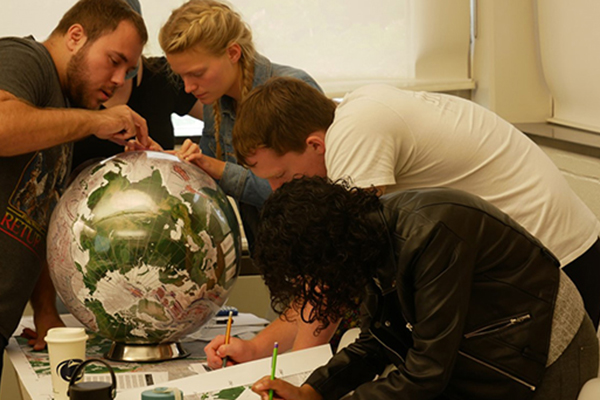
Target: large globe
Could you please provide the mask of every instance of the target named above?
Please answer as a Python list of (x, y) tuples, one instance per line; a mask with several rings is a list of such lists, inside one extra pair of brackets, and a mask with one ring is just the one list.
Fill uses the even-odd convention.
[(241, 253), (239, 225), (228, 199), (212, 178), (197, 168), (181, 161), (175, 156), (157, 152), (127, 152), (85, 168), (69, 186), (55, 208), (48, 231), (48, 259), (51, 277), (60, 297), (71, 313), (89, 329), (116, 342), (131, 344), (154, 344), (170, 342), (196, 330), (209, 320), (224, 303), (238, 275)]

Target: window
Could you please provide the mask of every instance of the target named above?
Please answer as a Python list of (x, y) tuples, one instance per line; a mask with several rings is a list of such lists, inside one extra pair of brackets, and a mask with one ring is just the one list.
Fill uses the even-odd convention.
[(297, 0), (293, 2), (283, 2), (279, 0), (232, 0), (233, 6), (243, 15), (245, 20), (252, 27), (257, 50), (275, 62), (294, 66), (306, 70), (318, 81), (329, 95), (338, 96), (367, 83), (384, 82), (399, 86), (415, 86), (433, 90), (437, 88), (464, 89), (473, 87), (469, 77), (470, 0), (373, 0), (369, 2), (341, 0)]
[[(451, 89), (467, 89), (473, 86), (469, 78), (469, 48), (470, 0), (374, 0), (368, 1), (346, 0), (229, 0), (230, 4), (241, 13), (252, 29), (258, 51), (274, 61), (304, 69), (314, 76), (330, 95), (340, 95), (361, 85), (372, 82), (384, 82), (400, 86), (410, 86), (433, 90), (438, 87)], [(44, 40), (55, 26), (64, 12), (73, 4), (75, 0), (58, 0), (51, 2), (39, 0), (22, 0), (4, 4), (0, 16), (0, 36), (33, 34), (39, 40)], [(141, 0), (142, 12), (149, 31), (150, 40), (146, 50), (146, 54), (162, 54), (157, 39), (159, 30), (173, 9), (181, 4), (183, 0)]]
[[(473, 88), (469, 68), (470, 0), (374, 0), (368, 1), (346, 0), (230, 0), (229, 2), (252, 28), (257, 50), (274, 62), (301, 68), (311, 74), (331, 97), (343, 96), (347, 92), (365, 84), (377, 82), (424, 90), (457, 90)], [(39, 0), (23, 0), (4, 4), (0, 16), (0, 36), (23, 36), (31, 34), (43, 41), (56, 25), (64, 12), (73, 4), (75, 0), (58, 0), (51, 2)], [(183, 0), (141, 0), (142, 11), (149, 33), (149, 41), (144, 54), (153, 55), (162, 54), (158, 41), (158, 32), (174, 8), (182, 4)]]

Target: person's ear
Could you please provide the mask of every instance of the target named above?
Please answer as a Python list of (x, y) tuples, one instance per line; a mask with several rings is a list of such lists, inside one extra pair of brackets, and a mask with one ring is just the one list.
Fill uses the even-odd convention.
[(232, 63), (237, 63), (241, 57), (242, 55), (242, 51), (241, 46), (237, 43), (234, 42), (229, 45), (227, 49), (227, 53), (228, 57)]
[(313, 133), (308, 136), (305, 142), (307, 146), (307, 149), (310, 149), (320, 155), (324, 154), (325, 150), (325, 144), (323, 135), (317, 133)]
[(79, 24), (73, 24), (68, 30), (65, 36), (67, 48), (72, 52), (76, 52), (86, 43), (87, 39), (83, 26)]

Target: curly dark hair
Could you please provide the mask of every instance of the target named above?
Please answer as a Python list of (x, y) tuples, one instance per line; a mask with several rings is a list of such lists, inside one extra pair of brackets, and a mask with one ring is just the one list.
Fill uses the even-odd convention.
[[(364, 296), (364, 289), (371, 276), (371, 267), (379, 262), (387, 248), (385, 226), (377, 216), (372, 215), (383, 207), (374, 190), (351, 188), (349, 184), (339, 181), (335, 183), (320, 177), (303, 177), (286, 183), (271, 195), (264, 205), (258, 227), (254, 261), (270, 290), (272, 308), (281, 315), (290, 307), (297, 311), (305, 323), (319, 322), (318, 332), (339, 319), (348, 309), (356, 308), (356, 301)], [(308, 304), (313, 307), (310, 313), (306, 313)]]

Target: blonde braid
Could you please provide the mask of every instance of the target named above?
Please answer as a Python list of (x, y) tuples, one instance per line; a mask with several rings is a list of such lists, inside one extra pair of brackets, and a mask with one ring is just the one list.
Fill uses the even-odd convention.
[(246, 57), (244, 53), (241, 58), (242, 84), (241, 99), (240, 104), (244, 100), (253, 87), (254, 69), (255, 59)]

